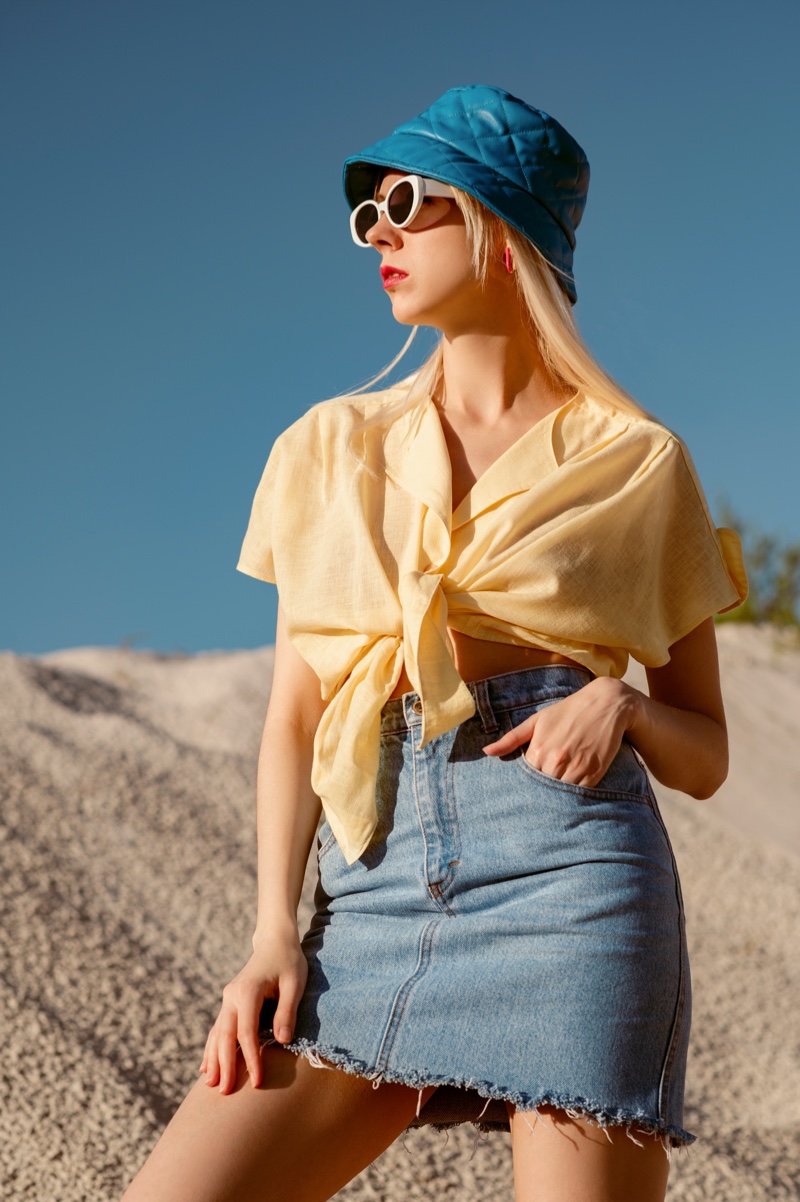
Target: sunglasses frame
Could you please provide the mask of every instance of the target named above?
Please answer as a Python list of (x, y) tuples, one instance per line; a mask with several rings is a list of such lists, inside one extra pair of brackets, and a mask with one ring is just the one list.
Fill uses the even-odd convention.
[[(452, 187), (439, 181), (415, 174), (408, 174), (395, 182), (390, 188), (382, 201), (368, 199), (361, 202), (350, 214), (350, 227), (353, 240), (358, 247), (369, 248), (371, 244), (367, 241), (362, 241), (355, 230), (358, 214), (368, 206), (376, 208), (377, 216), (370, 229), (378, 222), (383, 213), (394, 228), (400, 229), (407, 228), (418, 214), (426, 196), (453, 198), (454, 194)], [(388, 203), (393, 191), (400, 185), (407, 182), (411, 183), (413, 194), (412, 206), (408, 217), (403, 222), (395, 222), (388, 213)]]

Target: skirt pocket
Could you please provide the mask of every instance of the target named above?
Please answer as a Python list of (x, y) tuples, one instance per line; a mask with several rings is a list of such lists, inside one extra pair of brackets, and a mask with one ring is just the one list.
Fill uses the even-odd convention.
[[(651, 803), (649, 780), (647, 771), (628, 740), (623, 738), (621, 745), (605, 774), (597, 784), (591, 787), (560, 780), (541, 771), (529, 762), (525, 753), (529, 744), (524, 744), (508, 756), (522, 773), (535, 780), (590, 800), (604, 800), (615, 799), (640, 802), (650, 807)], [(501, 723), (501, 732), (506, 733), (532, 715), (561, 698), (536, 701), (504, 712)]]

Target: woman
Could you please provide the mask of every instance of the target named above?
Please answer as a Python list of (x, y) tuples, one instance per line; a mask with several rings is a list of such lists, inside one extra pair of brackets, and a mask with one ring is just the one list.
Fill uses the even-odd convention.
[[(677, 438), (642, 411), (594, 362), (573, 326), (572, 250), (588, 187), (588, 163), (578, 144), (555, 120), (497, 88), (452, 88), (427, 111), (344, 165), (353, 238), (379, 253), (381, 278), (397, 321), (442, 332), (429, 363), (398, 387), (316, 405), (276, 441), (256, 495), (239, 568), (280, 587), (274, 678), (258, 768), (259, 905), (252, 958), (227, 988), (194, 1086), (126, 1199), (327, 1199), (411, 1125), (463, 1123), (511, 1131), (517, 1202), (655, 1202), (665, 1196), (670, 1148), (693, 1140), (681, 1123), (691, 995), (680, 885), (644, 762), (658, 781), (702, 799), (712, 795), (727, 774), (727, 745), (712, 615), (741, 602), (747, 586), (736, 535), (714, 529), (688, 453)], [(322, 804), (316, 914), (301, 943), (295, 913)], [(647, 668), (649, 697), (620, 680), (631, 653)]]

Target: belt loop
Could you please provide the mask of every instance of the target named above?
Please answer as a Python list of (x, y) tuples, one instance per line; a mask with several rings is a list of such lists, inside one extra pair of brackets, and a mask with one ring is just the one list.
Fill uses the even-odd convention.
[(477, 710), (481, 721), (483, 732), (487, 734), (497, 731), (499, 727), (492, 708), (489, 695), (488, 682), (480, 679), (472, 684)]

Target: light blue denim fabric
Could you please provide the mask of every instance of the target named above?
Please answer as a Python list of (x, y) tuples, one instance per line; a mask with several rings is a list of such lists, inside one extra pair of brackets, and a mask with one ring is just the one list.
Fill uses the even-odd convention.
[(534, 769), (520, 750), (504, 757), (485, 757), (481, 748), (541, 708), (581, 688), (592, 679), (591, 672), (563, 665), (548, 665), (500, 675), (470, 684), (477, 706), (476, 716), (419, 750), (421, 720), (414, 692), (383, 707), (377, 797), (380, 827), (362, 858), (348, 866), (327, 823), (321, 827), (316, 912), (302, 944), (310, 969), (291, 1050), (374, 1079), (440, 1087), (413, 1124), (473, 1121), (483, 1129), (509, 1128), (504, 1099), (527, 1111), (548, 1103), (596, 1120), (660, 1133), (667, 1147), (694, 1140), (681, 1124), (691, 1001), (682, 899), (673, 854), (645, 769), (630, 744), (625, 740), (605, 777), (594, 789), (561, 782)]

